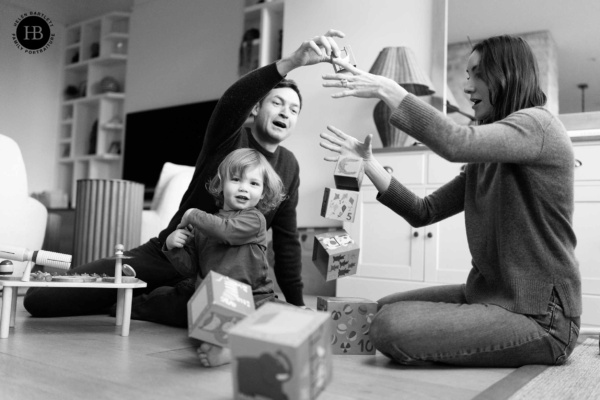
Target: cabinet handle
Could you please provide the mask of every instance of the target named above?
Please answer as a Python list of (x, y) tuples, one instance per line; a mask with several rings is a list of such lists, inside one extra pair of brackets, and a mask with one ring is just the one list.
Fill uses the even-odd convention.
[(417, 231), (416, 230), (413, 234), (414, 237), (418, 237), (419, 236), (419, 232)]
[(577, 159), (575, 159), (575, 168), (581, 167), (583, 164), (581, 160)]
[(427, 233), (427, 237), (430, 238), (434, 237), (433, 236), (433, 234), (434, 233), (431, 232)]
[(383, 167), (388, 173), (393, 174), (394, 171), (392, 167), (388, 166), (385, 166)]

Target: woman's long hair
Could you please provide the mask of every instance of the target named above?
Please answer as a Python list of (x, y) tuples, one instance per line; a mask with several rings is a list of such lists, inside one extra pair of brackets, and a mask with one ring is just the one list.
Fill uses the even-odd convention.
[(493, 108), (491, 116), (484, 121), (479, 121), (480, 124), (490, 123), (498, 121), (519, 110), (537, 106), (542, 106), (546, 104), (546, 96), (539, 86), (538, 67), (534, 54), (526, 41), (518, 37), (507, 35), (502, 35), (488, 38), (476, 44), (471, 52), (477, 51), (480, 56), (479, 68), (482, 78), (488, 85), (491, 104)]

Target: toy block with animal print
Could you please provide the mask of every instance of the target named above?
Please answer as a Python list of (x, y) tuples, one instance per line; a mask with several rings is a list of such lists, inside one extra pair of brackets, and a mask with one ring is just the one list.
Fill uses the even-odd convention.
[(370, 329), (372, 320), (377, 311), (377, 302), (368, 299), (347, 297), (319, 297), (317, 299), (317, 310), (328, 312), (330, 316), (331, 332), (330, 341), (332, 348), (332, 353), (342, 355), (371, 355), (376, 353), (375, 349), (370, 340)]
[(193, 338), (211, 343), (223, 347), (228, 345), (228, 331), (237, 323), (255, 310), (254, 301), (250, 285), (238, 281), (212, 271), (211, 270), (188, 302), (188, 335)]
[(314, 242), (312, 259), (317, 268), (325, 278), (326, 281), (334, 280), (342, 277), (356, 274), (360, 249), (358, 245), (352, 239), (344, 229), (322, 233), (314, 235)]
[(337, 189), (359, 191), (361, 186), (362, 180), (364, 176), (364, 164), (362, 159), (346, 156), (340, 156), (335, 166), (334, 175), (335, 184)]
[(234, 399), (316, 399), (331, 380), (332, 372), (331, 347), (329, 343), (330, 333), (329, 315), (325, 312), (306, 310), (288, 305), (273, 303), (266, 303), (234, 327), (230, 332), (230, 343), (234, 392)]
[(343, 190), (332, 188), (325, 188), (321, 211), (321, 216), (330, 219), (339, 220), (349, 222), (354, 222), (355, 214), (358, 201), (359, 192), (348, 190)]

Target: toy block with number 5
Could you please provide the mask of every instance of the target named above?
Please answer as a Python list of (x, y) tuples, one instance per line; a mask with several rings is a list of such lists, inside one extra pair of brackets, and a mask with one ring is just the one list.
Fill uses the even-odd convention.
[(332, 188), (325, 188), (321, 211), (321, 216), (330, 219), (339, 220), (349, 222), (354, 222), (356, 208), (358, 203), (358, 192), (355, 191), (343, 190)]

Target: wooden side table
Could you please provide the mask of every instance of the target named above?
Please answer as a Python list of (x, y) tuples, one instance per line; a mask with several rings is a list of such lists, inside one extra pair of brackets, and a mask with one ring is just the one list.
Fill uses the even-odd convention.
[(8, 338), (9, 334), (9, 328), (15, 326), (17, 292), (19, 287), (42, 287), (95, 288), (118, 289), (116, 316), (116, 325), (121, 327), (121, 336), (129, 336), (130, 323), (131, 317), (131, 309), (133, 293), (133, 289), (146, 287), (147, 283), (140, 280), (134, 283), (121, 283), (121, 284), (102, 282), (79, 283), (63, 282), (49, 282), (33, 281), (27, 282), (6, 280), (0, 282), (3, 287), (2, 302), (0, 325), (0, 339)]

